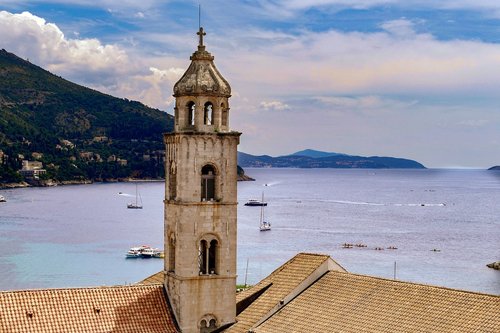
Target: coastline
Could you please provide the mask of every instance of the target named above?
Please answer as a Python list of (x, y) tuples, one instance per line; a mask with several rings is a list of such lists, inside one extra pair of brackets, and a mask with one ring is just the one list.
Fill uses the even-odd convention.
[[(166, 180), (162, 178), (156, 179), (146, 178), (148, 179), (126, 178), (117, 178), (119, 179), (95, 180), (80, 180), (58, 181), (51, 180), (31, 182), (9, 183), (0, 183), (0, 190), (20, 188), (37, 187), (51, 187), (58, 186), (77, 185), (81, 185), (97, 183), (107, 183), (130, 182), (163, 182)], [(239, 176), (238, 174), (237, 181), (255, 181), (255, 179), (244, 174)]]

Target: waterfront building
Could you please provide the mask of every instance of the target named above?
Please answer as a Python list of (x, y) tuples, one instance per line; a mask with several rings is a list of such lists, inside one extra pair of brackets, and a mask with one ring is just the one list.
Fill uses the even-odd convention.
[(39, 179), (39, 176), (46, 173), (46, 171), (43, 167), (43, 163), (39, 161), (35, 161), (23, 160), (22, 163), (22, 169), (18, 172), (24, 177), (30, 179)]

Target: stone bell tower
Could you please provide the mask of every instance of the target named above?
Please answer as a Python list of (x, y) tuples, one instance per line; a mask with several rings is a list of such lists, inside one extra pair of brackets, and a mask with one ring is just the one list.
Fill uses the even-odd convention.
[(229, 98), (231, 94), (231, 87), (215, 67), (212, 55), (204, 49), (203, 38), (206, 34), (200, 27), (198, 49), (192, 54), (190, 66), (174, 87), (175, 107), (175, 123), (173, 132), (164, 135), (166, 147), (165, 222), (165, 285), (180, 327), (183, 333), (198, 332), (209, 332), (235, 321), (236, 312), (235, 299), (236, 274), (237, 210), (237, 147), (241, 133), (229, 130)]

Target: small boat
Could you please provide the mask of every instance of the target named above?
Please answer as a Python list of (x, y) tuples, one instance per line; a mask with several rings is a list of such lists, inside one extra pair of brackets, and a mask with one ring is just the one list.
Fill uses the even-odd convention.
[(136, 184), (136, 189), (135, 202), (129, 203), (127, 204), (127, 208), (130, 209), (141, 209), (143, 208), (142, 203), (142, 199), (139, 192), (138, 191), (138, 184)]
[(267, 206), (267, 203), (262, 200), (252, 199), (250, 199), (243, 205), (248, 206)]
[(6, 202), (6, 200), (4, 196), (0, 195), (0, 202)]
[[(260, 221), (260, 231), (267, 231), (271, 230), (271, 223), (264, 220), (264, 206), (268, 205), (266, 204), (262, 204), (264, 205), (259, 205), (261, 206)], [(262, 201), (260, 202), (264, 203), (264, 194), (262, 194)]]

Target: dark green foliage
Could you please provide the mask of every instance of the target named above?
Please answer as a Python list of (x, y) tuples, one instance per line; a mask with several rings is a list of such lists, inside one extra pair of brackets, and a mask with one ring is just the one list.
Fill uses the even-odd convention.
[[(101, 180), (126, 177), (153, 178), (163, 177), (163, 133), (171, 131), (173, 127), (173, 117), (162, 111), (150, 108), (138, 102), (116, 98), (70, 82), (54, 75), (1, 49), (0, 54), (0, 150), (9, 156), (8, 161), (1, 164), (0, 175), (2, 182), (18, 179), (15, 172), (20, 166), (19, 154), (24, 155), (25, 159), (34, 160), (30, 155), (34, 152), (43, 153), (42, 161), (50, 177), (57, 180), (78, 180), (82, 179)], [(64, 145), (62, 140), (67, 140), (75, 145)], [(113, 156), (128, 163), (115, 161)]]

